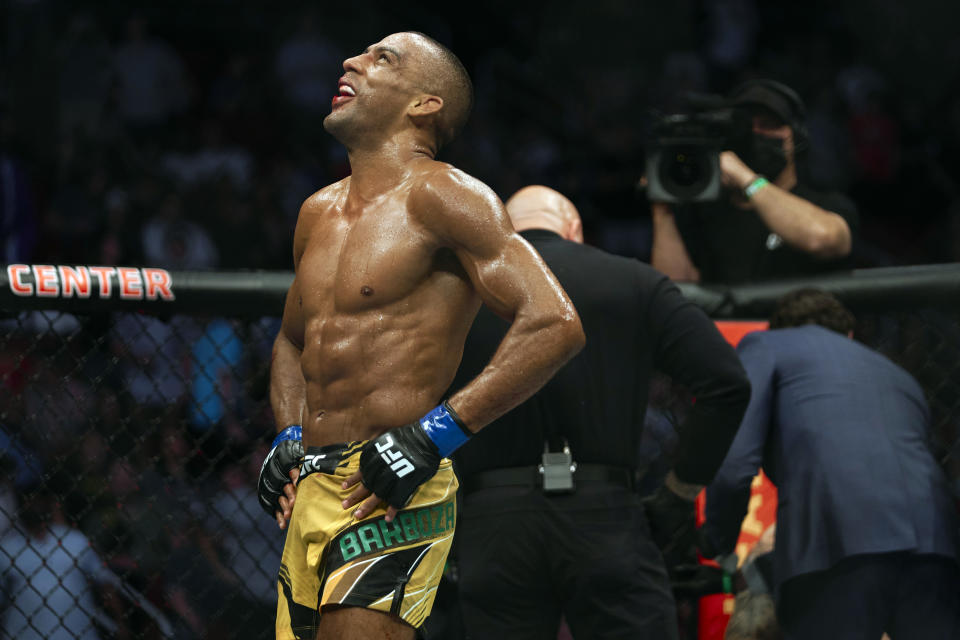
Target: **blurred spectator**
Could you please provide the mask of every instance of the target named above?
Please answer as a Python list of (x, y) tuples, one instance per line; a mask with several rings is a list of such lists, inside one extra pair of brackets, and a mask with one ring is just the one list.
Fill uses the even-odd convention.
[(38, 223), (33, 190), (23, 162), (15, 153), (15, 140), (16, 128), (13, 118), (4, 107), (0, 104), (0, 262), (10, 263), (21, 262), (29, 262), (33, 256), (38, 234)]
[(112, 620), (97, 607), (94, 585), (111, 583), (103, 563), (93, 550), (85, 535), (63, 523), (55, 502), (47, 492), (38, 490), (22, 495), (20, 501), (20, 517), (15, 531), (7, 534), (0, 542), (0, 571), (4, 611), (2, 626), (5, 637), (21, 640), (96, 640), (105, 636), (100, 630), (115, 631), (122, 620)]
[(61, 135), (81, 134), (90, 137), (99, 131), (116, 80), (112, 67), (113, 52), (96, 16), (80, 9), (74, 15), (70, 16), (65, 35), (58, 44), (57, 53), (59, 71), (58, 86), (59, 123)]
[(181, 187), (190, 187), (200, 183), (214, 181), (222, 178), (230, 181), (237, 190), (245, 191), (249, 189), (254, 167), (254, 159), (250, 152), (241, 146), (227, 142), (224, 138), (222, 125), (214, 119), (207, 119), (200, 123), (199, 145), (195, 139), (190, 140), (191, 148), (185, 152), (170, 152), (165, 154), (161, 161), (162, 166)]
[(220, 487), (212, 498), (206, 526), (209, 531), (222, 532), (216, 537), (223, 552), (223, 563), (237, 578), (239, 587), (232, 598), (233, 606), (245, 612), (246, 616), (235, 616), (248, 626), (264, 630), (272, 629), (276, 608), (276, 577), (279, 567), (284, 535), (271, 521), (263, 518), (257, 504), (255, 480), (259, 471), (259, 461), (269, 453), (265, 443), (260, 443), (253, 453), (230, 456), (220, 476)]
[(145, 261), (152, 266), (161, 267), (173, 270), (203, 270), (215, 268), (219, 261), (219, 255), (215, 245), (208, 232), (196, 222), (187, 218), (183, 210), (183, 203), (181, 197), (175, 193), (169, 193), (157, 204), (156, 214), (146, 221), (142, 229), (141, 238)]
[(716, 0), (704, 4), (708, 36), (706, 47), (707, 59), (714, 68), (730, 73), (748, 64), (755, 52), (757, 31), (760, 25), (755, 0)]
[(222, 318), (212, 318), (207, 322), (203, 332), (190, 348), (191, 366), (191, 401), (187, 408), (192, 426), (199, 431), (207, 431), (220, 424), (226, 413), (234, 411), (243, 391), (241, 379), (244, 371), (240, 367), (243, 355), (243, 345), (232, 321)]
[(24, 426), (18, 423), (18, 419), (23, 420), (22, 416), (16, 415), (15, 410), (5, 411), (0, 424), (0, 455), (6, 465), (12, 465), (12, 469), (4, 469), (10, 473), (9, 479), (5, 476), (14, 486), (21, 487), (30, 486), (39, 481), (43, 473), (43, 461), (38, 453), (20, 437), (16, 434)]
[[(282, 41), (277, 50), (275, 61), (275, 73), (280, 83), (282, 92), (287, 101), (298, 110), (314, 115), (328, 112), (331, 99), (336, 92), (337, 80), (343, 73), (341, 65), (345, 57), (342, 48), (328, 36), (334, 32), (328, 24), (321, 30), (319, 22), (322, 14), (311, 7), (300, 16), (296, 30)], [(318, 127), (319, 123), (312, 125)]]
[(142, 15), (135, 14), (128, 18), (124, 26), (125, 38), (114, 54), (114, 63), (119, 85), (119, 112), (123, 120), (136, 132), (147, 134), (160, 134), (159, 127), (169, 121), (171, 117), (184, 111), (191, 100), (188, 74), (180, 55), (168, 42), (150, 34), (147, 21)]
[(96, 407), (96, 396), (90, 383), (77, 374), (77, 366), (66, 352), (60, 352), (46, 358), (42, 367), (38, 367), (34, 378), (24, 393), (22, 398), (26, 411), (26, 420), (24, 434), (29, 434), (34, 448), (48, 456), (64, 453), (72, 448), (77, 440), (86, 429), (87, 422)]
[(254, 202), (250, 196), (238, 193), (227, 185), (222, 185), (213, 204), (211, 227), (219, 231), (214, 235), (220, 260), (219, 267), (226, 270), (247, 270), (264, 268), (270, 254), (279, 250), (277, 243), (283, 241), (288, 242), (284, 248), (285, 268), (289, 266), (289, 242), (292, 238), (292, 228), (284, 226), (282, 217), (272, 201), (264, 201), (261, 196)]
[(98, 262), (105, 265), (129, 265), (142, 263), (140, 245), (139, 228), (131, 215), (130, 195), (123, 187), (113, 187), (106, 194), (104, 203), (105, 213), (100, 239)]
[(152, 316), (129, 313), (120, 313), (115, 316), (110, 333), (111, 350), (118, 361), (116, 366), (121, 372), (124, 389), (138, 405), (161, 407), (178, 404), (184, 395), (188, 372), (186, 358), (187, 346), (197, 333), (196, 324), (192, 318), (177, 316), (168, 322)]

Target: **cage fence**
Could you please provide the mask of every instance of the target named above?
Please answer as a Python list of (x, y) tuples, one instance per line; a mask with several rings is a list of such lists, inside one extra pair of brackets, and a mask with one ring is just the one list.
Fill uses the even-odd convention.
[[(215, 301), (190, 313), (108, 307), (104, 309), (17, 308), (17, 301), (0, 300), (6, 314), (0, 324), (0, 575), (4, 575), (3, 629), (16, 629), (15, 638), (272, 638), (277, 568), (285, 534), (260, 508), (255, 495), (257, 475), (274, 430), (269, 401), (270, 353), (280, 322), (278, 315), (225, 314)], [(920, 382), (930, 402), (932, 421), (931, 445), (956, 490), (960, 483), (960, 313), (949, 307), (887, 302), (884, 309), (858, 311), (857, 338), (900, 364)], [(678, 392), (657, 379), (651, 392), (651, 416), (666, 413), (680, 404)], [(649, 448), (637, 457), (658, 455)]]

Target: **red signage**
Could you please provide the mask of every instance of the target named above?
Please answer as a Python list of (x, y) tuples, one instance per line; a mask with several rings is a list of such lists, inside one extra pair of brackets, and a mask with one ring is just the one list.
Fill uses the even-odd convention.
[(114, 294), (114, 281), (116, 281), (116, 294), (122, 300), (175, 300), (172, 279), (167, 270), (155, 268), (114, 267), (104, 266), (64, 266), (12, 264), (7, 267), (8, 284), (12, 294), (23, 297), (75, 298), (91, 298), (96, 290), (100, 298), (111, 298)]

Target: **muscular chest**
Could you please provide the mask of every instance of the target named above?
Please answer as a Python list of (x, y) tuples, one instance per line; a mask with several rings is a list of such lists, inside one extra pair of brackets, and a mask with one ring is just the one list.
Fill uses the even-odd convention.
[(404, 211), (386, 210), (352, 220), (342, 217), (332, 217), (315, 227), (308, 240), (298, 271), (303, 292), (310, 296), (303, 300), (304, 307), (318, 305), (321, 313), (352, 313), (393, 303), (407, 297), (430, 274), (434, 248), (426, 235), (409, 222)]

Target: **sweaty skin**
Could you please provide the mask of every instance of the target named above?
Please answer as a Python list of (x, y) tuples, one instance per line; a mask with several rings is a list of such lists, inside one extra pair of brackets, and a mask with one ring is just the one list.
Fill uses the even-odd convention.
[[(319, 191), (302, 204), (294, 237), (295, 278), (287, 294), (281, 329), (274, 344), (270, 393), (277, 429), (301, 423), (304, 448), (373, 438), (390, 429), (418, 420), (441, 402), (459, 364), (466, 335), (482, 302), (510, 322), (512, 326), (486, 369), (447, 400), (469, 430), (477, 431), (529, 397), (584, 345), (584, 337), (577, 313), (556, 279), (529, 244), (514, 232), (502, 203), (488, 186), (434, 157), (440, 144), (451, 138), (469, 110), (469, 84), (436, 44), (416, 33), (394, 33), (343, 64), (345, 73), (323, 127), (347, 148), (352, 175)], [(356, 607), (324, 607), (317, 638), (413, 638), (414, 629), (395, 616)], [(343, 489), (353, 489), (342, 505), (361, 520), (382, 502), (363, 485), (359, 471), (343, 482)], [(298, 471), (293, 469), (276, 515), (279, 527), (285, 528), (294, 508)], [(397, 510), (389, 506), (385, 519), (392, 520)]]
[[(444, 102), (410, 89), (409, 77), (429, 62), (430, 50), (415, 33), (393, 34), (345, 63), (342, 81), (355, 96), (338, 96), (324, 125), (347, 147), (352, 175), (317, 192), (302, 205), (294, 238), (295, 279), (288, 293), (271, 371), (271, 399), (278, 427), (302, 423), (304, 448), (372, 438), (387, 430), (419, 419), (439, 403), (458, 367), (466, 334), (482, 302), (513, 324), (492, 362), (478, 377), (448, 400), (470, 430), (477, 431), (530, 396), (584, 345), (578, 316), (563, 290), (534, 250), (513, 230), (502, 203), (488, 186), (451, 166), (433, 159), (436, 148), (431, 129), (423, 124)], [(296, 492), (289, 484), (276, 517), (282, 529), (289, 517)], [(357, 509), (358, 519), (373, 510), (379, 502), (374, 495)], [(361, 486), (345, 507), (359, 502), (370, 494)]]
[[(538, 261), (512, 231), (478, 183), (447, 165), (427, 159), (419, 161), (407, 179), (373, 203), (350, 203), (350, 177), (320, 191), (302, 207), (296, 235), (296, 307), (286, 311), (282, 328), (286, 339), (302, 349), (301, 363), (305, 386), (304, 447), (373, 438), (387, 429), (416, 420), (434, 407), (453, 378), (460, 360), (465, 336), (482, 301), (467, 272), (471, 270), (494, 308), (512, 318), (516, 304), (538, 293), (522, 291), (523, 282), (544, 275)], [(481, 213), (450, 211), (450, 199), (486, 206)], [(479, 426), (462, 399), (450, 401), (472, 429)], [(560, 293), (542, 277), (543, 297)], [(458, 234), (467, 246), (454, 248)]]

